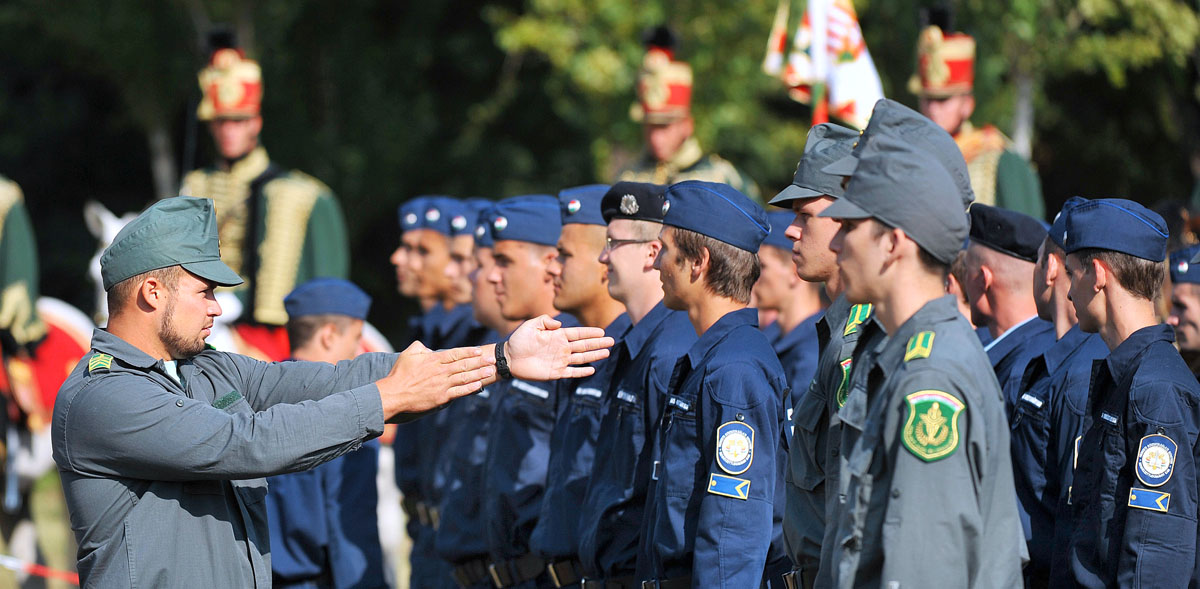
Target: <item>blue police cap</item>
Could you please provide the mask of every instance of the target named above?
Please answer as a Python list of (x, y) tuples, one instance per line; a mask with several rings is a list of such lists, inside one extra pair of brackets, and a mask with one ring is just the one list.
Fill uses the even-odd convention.
[(495, 207), (495, 203), (491, 203), (488, 207), (484, 208), (478, 213), (475, 224), (474, 233), (476, 247), (487, 248), (491, 248), (495, 245), (492, 233), (492, 224), (496, 216)]
[(791, 208), (791, 201), (826, 196), (839, 199), (844, 193), (841, 176), (824, 172), (823, 168), (850, 154), (853, 146), (860, 134), (856, 131), (830, 123), (822, 123), (811, 128), (808, 134), (803, 156), (798, 163), (792, 183), (771, 200), (769, 204), (787, 208)]
[(1160, 215), (1133, 201), (1122, 199), (1092, 199), (1073, 207), (1067, 217), (1064, 244), (1064, 251), (1069, 254), (1085, 248), (1094, 248), (1113, 251), (1160, 263), (1166, 258), (1166, 247), (1169, 234), (1165, 221)]
[(317, 278), (308, 281), (297, 287), (284, 298), (284, 306), (289, 318), (293, 319), (304, 316), (330, 314), (347, 316), (352, 318), (365, 320), (371, 303), (371, 297), (354, 284), (344, 279), (332, 278)]
[(460, 221), (462, 230), (466, 230), (466, 223), (465, 208), (459, 200), (450, 196), (438, 195), (423, 195), (414, 198), (401, 207), (401, 227), (403, 231), (407, 231), (419, 229), (429, 229), (446, 236), (453, 236), (454, 229), (452, 225), (456, 216)]
[(1193, 258), (1200, 254), (1200, 245), (1193, 245), (1171, 253), (1169, 257), (1169, 266), (1170, 276), (1173, 283), (1187, 283), (1200, 284), (1200, 263), (1193, 263)]
[(427, 202), (428, 197), (420, 196), (411, 198), (398, 206), (398, 220), (401, 232), (419, 228), (420, 224)]
[(726, 184), (689, 180), (670, 185), (665, 194), (663, 224), (696, 232), (755, 254), (770, 230), (766, 213), (760, 206), (736, 189)]
[(565, 189), (559, 192), (558, 197), (562, 224), (583, 224), (605, 226), (606, 222), (602, 214), (601, 203), (610, 186), (603, 184), (592, 184)]
[(1066, 200), (1061, 210), (1055, 217), (1049, 230), (1049, 236), (1052, 242), (1061, 249), (1065, 249), (1065, 240), (1067, 216), (1070, 209), (1086, 201), (1084, 197), (1075, 196)]
[(664, 208), (666, 185), (640, 182), (622, 181), (613, 185), (604, 196), (601, 202), (602, 215), (606, 223), (610, 223), (614, 218), (649, 221), (661, 224), (665, 215)]
[(497, 242), (507, 240), (520, 241), (556, 247), (561, 231), (561, 218), (558, 199), (553, 196), (541, 194), (535, 194), (508, 198), (497, 203), (494, 209), (495, 213), (491, 226), (493, 240)]
[(1038, 250), (1048, 233), (1041, 222), (1029, 215), (992, 206), (976, 203), (969, 210), (971, 222), (970, 229), (970, 240), (1006, 255), (1030, 262), (1036, 263)]
[(762, 245), (767, 246), (771, 246), (790, 251), (792, 247), (792, 241), (785, 235), (785, 231), (795, 217), (795, 214), (789, 211), (780, 211), (776, 210), (767, 212), (770, 228), (769, 232)]

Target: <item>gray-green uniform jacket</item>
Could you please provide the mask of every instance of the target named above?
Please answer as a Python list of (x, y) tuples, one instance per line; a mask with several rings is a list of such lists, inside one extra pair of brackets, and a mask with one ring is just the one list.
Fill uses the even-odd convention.
[(839, 490), (844, 500), (829, 525), (836, 526), (832, 563), (835, 587), (1019, 587), (1026, 550), (1016, 505), (1007, 426), (1000, 389), (976, 335), (959, 312), (951, 295), (930, 301), (887, 338), (871, 337), (876, 325), (866, 325), (856, 355), (848, 401), (835, 418), (843, 422), (843, 457)]
[(54, 409), (52, 428), (54, 458), (60, 471), (78, 549), (78, 568), (84, 587), (195, 587), (205, 589), (271, 587), (270, 548), (264, 503), (267, 476), (309, 469), (359, 447), (364, 440), (382, 434), (384, 422), (379, 392), (373, 382), (386, 375), (396, 360), (395, 354), (370, 354), (336, 365), (302, 362), (265, 363), (243, 356), (210, 350), (177, 364), (182, 386), (166, 372), (163, 363), (108, 332), (97, 328), (92, 339), (93, 351), (82, 360), (61, 388)]

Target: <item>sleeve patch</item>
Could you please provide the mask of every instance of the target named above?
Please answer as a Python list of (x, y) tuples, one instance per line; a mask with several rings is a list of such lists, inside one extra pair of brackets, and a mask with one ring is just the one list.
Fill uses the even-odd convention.
[(904, 359), (904, 363), (914, 359), (928, 358), (932, 350), (932, 346), (934, 341), (935, 333), (931, 331), (922, 331), (910, 338), (907, 344)]
[(906, 396), (908, 415), (901, 434), (903, 444), (913, 455), (926, 462), (932, 462), (953, 454), (959, 443), (958, 419), (965, 409), (965, 404), (953, 396), (944, 392), (935, 390), (922, 390)]
[(727, 476), (715, 473), (710, 473), (710, 479), (707, 491), (712, 494), (743, 500), (747, 500), (749, 495), (750, 480)]
[(1161, 434), (1152, 434), (1142, 438), (1139, 447), (1135, 471), (1138, 478), (1142, 483), (1150, 487), (1159, 487), (1166, 483), (1171, 477), (1178, 445), (1170, 438)]
[(754, 445), (754, 429), (749, 425), (740, 421), (730, 421), (719, 426), (717, 430), (717, 445), (716, 458), (718, 466), (727, 473), (735, 475), (746, 472), (752, 465)]
[(1128, 501), (1128, 506), (1133, 507), (1166, 513), (1168, 512), (1170, 497), (1170, 493), (1146, 489), (1136, 488), (1131, 488)]
[(237, 391), (231, 391), (231, 392), (219, 398), (213, 403), (213, 407), (220, 409), (225, 409), (235, 404), (239, 400), (244, 397)]
[(114, 357), (108, 354), (95, 352), (89, 360), (88, 365), (88, 369), (89, 373), (96, 372), (102, 370), (109, 370)]

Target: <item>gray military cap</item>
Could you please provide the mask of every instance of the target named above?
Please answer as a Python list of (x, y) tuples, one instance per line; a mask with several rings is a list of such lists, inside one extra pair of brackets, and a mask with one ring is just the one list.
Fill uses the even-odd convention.
[(804, 154), (797, 165), (793, 182), (768, 203), (785, 208), (790, 208), (793, 200), (813, 198), (824, 196), (839, 198), (843, 195), (842, 177), (821, 171), (824, 167), (850, 154), (854, 144), (860, 134), (856, 131), (830, 123), (822, 123), (811, 128), (806, 141)]
[(862, 153), (875, 137), (886, 135), (896, 138), (927, 154), (943, 166), (951, 177), (959, 191), (963, 210), (975, 199), (966, 164), (961, 151), (951, 136), (922, 114), (890, 99), (881, 99), (875, 105), (868, 125), (850, 154), (822, 169), (826, 173), (842, 176), (853, 176)]
[(969, 231), (969, 221), (961, 200), (960, 188), (945, 168), (927, 153), (889, 135), (881, 135), (872, 139), (870, 146), (863, 150), (847, 186), (845, 195), (823, 211), (819, 216), (843, 219), (874, 218), (892, 227), (899, 228), (936, 259), (949, 265), (961, 249)]
[(100, 257), (103, 286), (106, 291), (124, 280), (152, 270), (178, 265), (199, 277), (222, 286), (233, 286), (243, 283), (242, 279), (221, 261), (215, 210), (211, 199), (181, 196), (161, 200), (153, 204), (122, 229)]

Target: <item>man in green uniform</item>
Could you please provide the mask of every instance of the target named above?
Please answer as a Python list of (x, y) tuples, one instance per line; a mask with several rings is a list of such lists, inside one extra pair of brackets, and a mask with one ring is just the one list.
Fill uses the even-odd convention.
[(688, 63), (674, 59), (676, 37), (668, 28), (659, 26), (644, 39), (647, 50), (637, 81), (637, 102), (631, 110), (631, 117), (643, 126), (646, 149), (633, 164), (620, 172), (616, 180), (670, 185), (688, 179), (728, 184), (761, 204), (759, 191), (754, 182), (717, 154), (705, 154), (693, 135), (694, 125), (690, 109), (693, 80), (692, 71)]
[(920, 98), (920, 111), (953, 136), (966, 160), (977, 202), (1023, 213), (1039, 219), (1044, 218), (1044, 205), (1039, 179), (1028, 163), (1013, 151), (1012, 142), (992, 124), (977, 128), (968, 121), (976, 106), (973, 92), (975, 49), (975, 39), (963, 33), (945, 33), (937, 26), (930, 26), (921, 32), (918, 44), (917, 73), (909, 80), (909, 89)]
[(348, 240), (342, 210), (328, 186), (299, 171), (290, 171), (272, 163), (258, 139), (263, 123), (260, 110), (263, 89), (259, 65), (234, 48), (222, 48), (214, 52), (209, 65), (199, 75), (203, 97), (197, 116), (208, 123), (219, 157), (213, 166), (191, 172), (184, 179), (180, 194), (214, 199), (216, 206), (224, 262), (247, 281), (237, 291), (245, 309), (239, 321), (249, 325), (237, 330), (240, 336), (270, 359), (283, 359), (288, 351), (281, 327), (288, 321), (282, 300), (297, 285), (315, 277), (347, 278), (349, 270)]

